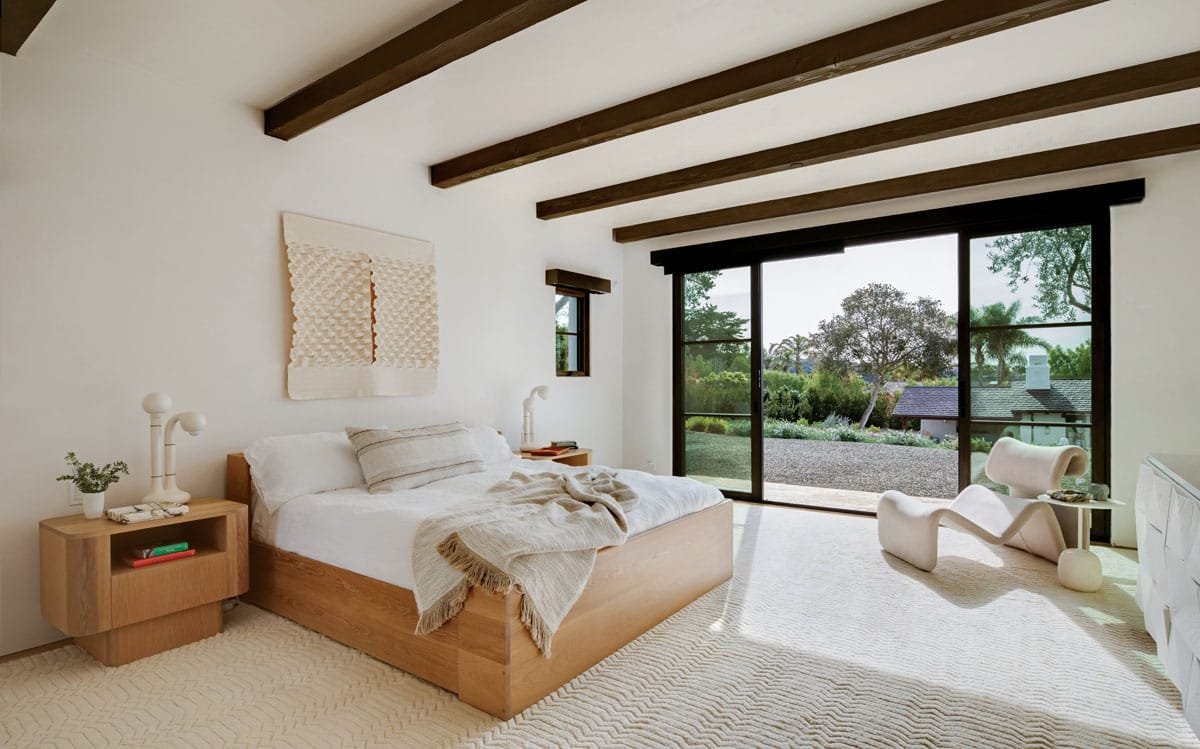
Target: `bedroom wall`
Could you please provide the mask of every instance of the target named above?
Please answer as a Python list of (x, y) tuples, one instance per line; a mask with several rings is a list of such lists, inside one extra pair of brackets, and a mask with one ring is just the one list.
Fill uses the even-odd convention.
[[(224, 455), (263, 435), (341, 428), (349, 424), (414, 425), (452, 419), (493, 423), (515, 444), (520, 435), (521, 401), (533, 385), (550, 384), (551, 400), (538, 404), (538, 436), (573, 439), (595, 448), (598, 460), (616, 464), (622, 456), (622, 253), (599, 233), (536, 220), (527, 205), (484, 190), (442, 191), (428, 186), (424, 164), (399, 162), (317, 134), (286, 143), (262, 136), (260, 111), (211, 99), (146, 70), (91, 57), (0, 56), (4, 95), (0, 124), (0, 419), (5, 438), (0, 463), (0, 655), (60, 638), (39, 615), (37, 520), (68, 513), (65, 485), (53, 482), (69, 449), (92, 461), (127, 460), (134, 474), (110, 491), (110, 503), (137, 500), (148, 476), (147, 417), (139, 408), (143, 395), (157, 389), (171, 394), (178, 408), (204, 410), (210, 425), (198, 438), (181, 437), (179, 484), (199, 496), (222, 494)], [(436, 396), (296, 402), (286, 399), (285, 376), (290, 330), (286, 269), (280, 239), (280, 212), (286, 210), (357, 224), (431, 241), (436, 244), (440, 302), (441, 366)], [(591, 378), (555, 378), (552, 363), (553, 289), (544, 285), (543, 270), (556, 265), (616, 280), (615, 293), (594, 299)]]
[[(1112, 404), (1113, 496), (1129, 502), (1133, 494), (1138, 464), (1147, 452), (1200, 453), (1200, 402), (1196, 388), (1196, 373), (1200, 371), (1200, 346), (1196, 346), (1196, 279), (1200, 277), (1200, 254), (1197, 250), (1200, 218), (1195, 209), (1195, 196), (1200, 193), (1200, 154), (1193, 153), (998, 185), (831, 211), (753, 225), (753, 229), (734, 227), (642, 244), (625, 250), (626, 353), (625, 412), (640, 418), (625, 420), (625, 465), (640, 467), (653, 460), (661, 472), (671, 472), (670, 392), (670, 284), (659, 268), (649, 266), (648, 250), (738, 236), (833, 223), (1138, 177), (1147, 178), (1147, 195), (1142, 203), (1114, 208), (1112, 215), (1113, 254)], [(1113, 540), (1121, 546), (1135, 546), (1132, 503), (1114, 511)]]

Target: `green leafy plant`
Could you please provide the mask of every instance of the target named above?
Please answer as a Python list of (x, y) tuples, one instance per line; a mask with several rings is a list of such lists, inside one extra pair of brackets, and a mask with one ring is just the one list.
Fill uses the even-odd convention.
[(116, 461), (99, 468), (93, 463), (81, 463), (74, 452), (68, 452), (65, 459), (67, 463), (72, 469), (72, 473), (61, 475), (55, 480), (73, 482), (82, 493), (97, 493), (106, 491), (109, 486), (118, 482), (120, 474), (129, 475), (128, 465), (123, 461)]
[(700, 416), (692, 416), (685, 423), (685, 427), (688, 431), (699, 432), (722, 435), (726, 434), (728, 425), (727, 421), (716, 417)]

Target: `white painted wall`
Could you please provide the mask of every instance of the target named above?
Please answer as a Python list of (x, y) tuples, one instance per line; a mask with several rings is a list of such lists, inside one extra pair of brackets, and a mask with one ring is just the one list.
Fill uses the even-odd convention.
[[(621, 461), (622, 355), (622, 287), (593, 301), (592, 378), (555, 378), (553, 367), (553, 289), (544, 285), (544, 268), (564, 267), (621, 281), (622, 251), (594, 230), (536, 221), (527, 203), (480, 191), (442, 191), (428, 186), (424, 165), (391, 160), (317, 133), (286, 143), (263, 136), (259, 111), (211, 99), (147, 71), (92, 57), (0, 56), (4, 95), (0, 121), (0, 425), (3, 435), (0, 464), (0, 655), (62, 637), (39, 617), (37, 521), (67, 512), (64, 485), (53, 482), (69, 449), (93, 461), (128, 460), (134, 474), (111, 490), (110, 502), (132, 502), (144, 492), (148, 470), (146, 415), (139, 410), (142, 396), (153, 389), (171, 393), (178, 407), (206, 411), (210, 427), (198, 438), (183, 437), (179, 450), (180, 486), (200, 495), (222, 494), (224, 455), (268, 434), (337, 429), (356, 423), (409, 425), (455, 418), (495, 424), (516, 444), (520, 431), (520, 402), (534, 384), (550, 384), (551, 398), (537, 408), (539, 437), (572, 438), (595, 448), (598, 461)], [(290, 319), (279, 217), (284, 209), (431, 240), (437, 247), (441, 325), (441, 371), (435, 397), (292, 402), (284, 395)]]
[(1113, 255), (1112, 402), (1113, 440), (1113, 497), (1131, 503), (1114, 512), (1113, 539), (1118, 545), (1135, 546), (1132, 503), (1138, 463), (1147, 452), (1200, 453), (1200, 403), (1196, 385), (1200, 364), (1200, 343), (1197, 339), (1196, 290), (1200, 272), (1200, 213), (1196, 209), (1196, 196), (1200, 194), (1200, 154), (1192, 153), (1073, 173), (824, 212), (650, 242), (625, 250), (626, 309), (625, 396), (625, 464), (642, 467), (647, 459), (656, 460), (661, 472), (670, 472), (670, 286), (659, 269), (648, 266), (647, 250), (759, 233), (833, 223), (1145, 176), (1148, 194), (1141, 204), (1117, 207), (1112, 214)]
[(1113, 496), (1129, 503), (1122, 512), (1114, 513), (1114, 540), (1122, 545), (1135, 546), (1133, 500), (1138, 465), (1147, 452), (1200, 454), (1200, 404), (1196, 380), (1200, 369), (1200, 342), (1196, 292), (1200, 271), (1200, 214), (1197, 210), (1197, 197), (1200, 193), (1200, 153), (1149, 160), (1140, 166), (1147, 179), (1147, 196), (1144, 203), (1113, 208), (1113, 321), (1112, 326)]

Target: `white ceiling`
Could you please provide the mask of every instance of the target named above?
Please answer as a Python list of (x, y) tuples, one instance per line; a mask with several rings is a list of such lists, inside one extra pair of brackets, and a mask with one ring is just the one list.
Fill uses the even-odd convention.
[[(304, 134), (301, 139), (343, 141), (424, 165), (675, 84), (923, 5), (924, 0), (590, 0)], [(535, 201), (705, 161), (1200, 49), (1200, 3), (1195, 0), (1111, 0), (1105, 3), (576, 152), (456, 187), (522, 202), (532, 215)], [(104, 0), (59, 0), (23, 49), (22, 56), (60, 51), (100, 56), (149, 70), (216, 99), (263, 107), (448, 6), (454, 0)], [(1200, 91), (1191, 91), (933, 142), (680, 194), (563, 219), (598, 233), (620, 225), (1174, 126), (1200, 122)]]

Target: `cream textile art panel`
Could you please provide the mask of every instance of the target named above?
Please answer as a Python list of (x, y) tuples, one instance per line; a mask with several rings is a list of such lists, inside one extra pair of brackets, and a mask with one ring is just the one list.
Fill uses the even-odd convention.
[(295, 319), (288, 373), (288, 395), (293, 399), (303, 399), (432, 394), (436, 387), (439, 336), (434, 248), (431, 243), (331, 221), (284, 213), (283, 224)]

